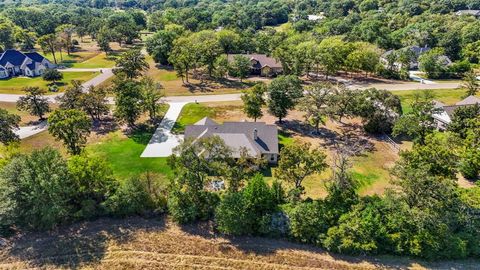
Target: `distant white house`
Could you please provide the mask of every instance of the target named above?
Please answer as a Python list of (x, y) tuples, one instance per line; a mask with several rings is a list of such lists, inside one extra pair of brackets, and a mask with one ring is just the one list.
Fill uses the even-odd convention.
[(320, 15), (316, 15), (312, 14), (311, 15), (307, 15), (308, 20), (311, 21), (320, 21), (324, 19), (325, 17), (323, 12), (321, 12)]
[(42, 75), (45, 69), (56, 67), (50, 61), (43, 56), (36, 52), (29, 52), (23, 53), (17, 50), (10, 49), (0, 54), (0, 79), (2, 79), (17, 76), (24, 76), (33, 77)]
[(455, 13), (458, 16), (473, 16), (477, 18), (480, 18), (480, 10), (460, 10)]
[(480, 98), (473, 96), (469, 96), (463, 100), (453, 105), (448, 106), (438, 101), (434, 101), (434, 105), (438, 112), (432, 115), (437, 125), (437, 129), (441, 130), (445, 130), (451, 122), (455, 111), (457, 108), (467, 106), (472, 106), (476, 104), (480, 104)]

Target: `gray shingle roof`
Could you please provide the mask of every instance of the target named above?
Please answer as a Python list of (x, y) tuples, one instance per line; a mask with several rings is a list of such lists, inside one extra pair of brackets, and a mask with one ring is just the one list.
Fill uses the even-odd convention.
[[(202, 119), (204, 123), (209, 123), (205, 125), (197, 122), (197, 124), (186, 126), (185, 133), (185, 138), (194, 138), (214, 136), (218, 136), (223, 139), (227, 146), (229, 146), (238, 152), (240, 147), (245, 147), (251, 154), (255, 153), (260, 154), (279, 154), (278, 139), (278, 131), (276, 125), (268, 125), (262, 122), (226, 122), (222, 124), (218, 124), (214, 121), (208, 118), (206, 119)], [(257, 140), (254, 139), (254, 133), (256, 129), (257, 135)]]
[(273, 68), (282, 68), (282, 67), (281, 63), (275, 60), (275, 59), (264, 54), (235, 54), (233, 55), (229, 55), (228, 58), (229, 61), (233, 61), (233, 60), (236, 55), (240, 55), (250, 59), (251, 60), (256, 60), (259, 64), (255, 67), (258, 68), (262, 68), (266, 66)]
[(480, 10), (460, 10), (456, 12), (456, 15), (467, 15), (480, 16)]
[(480, 98), (479, 98), (475, 96), (468, 96), (468, 97), (461, 101), (455, 104), (458, 105), (471, 105), (480, 104)]

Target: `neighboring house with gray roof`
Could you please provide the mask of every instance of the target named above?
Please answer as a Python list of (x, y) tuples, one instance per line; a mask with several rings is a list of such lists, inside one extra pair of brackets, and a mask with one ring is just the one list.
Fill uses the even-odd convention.
[(278, 131), (276, 125), (268, 125), (263, 122), (224, 122), (223, 124), (219, 124), (207, 117), (206, 117), (194, 124), (186, 126), (185, 133), (185, 139), (192, 139), (194, 140), (214, 136), (218, 136), (224, 141), (226, 145), (232, 149), (232, 154), (234, 158), (239, 158), (241, 154), (242, 149), (246, 150), (248, 155), (254, 157), (263, 157), (270, 163), (277, 163), (279, 154), (278, 135)]
[(17, 50), (10, 49), (0, 54), (0, 79), (2, 79), (17, 76), (26, 76), (31, 77), (38, 76), (42, 75), (46, 68), (54, 68), (54, 65), (47, 59), (38, 53), (36, 52), (27, 52), (23, 53)]
[(441, 102), (434, 100), (434, 107), (439, 111), (432, 115), (436, 123), (439, 130), (445, 130), (451, 122), (455, 111), (457, 108), (467, 106), (472, 106), (476, 104), (480, 104), (480, 98), (474, 96), (470, 96), (459, 102), (454, 105), (446, 105)]
[[(423, 47), (417, 46), (409, 46), (400, 49), (396, 51), (397, 50), (390, 50), (386, 52), (382, 55), (380, 60), (385, 64), (383, 65), (388, 65), (389, 63), (389, 59), (390, 55), (395, 54), (401, 53), (403, 52), (407, 53), (410, 57), (410, 62), (408, 68), (410, 70), (414, 69), (418, 69), (419, 64), (418, 62), (418, 58), (424, 53), (429, 51), (431, 49), (427, 46)], [(395, 56), (395, 61), (393, 64), (397, 69), (401, 69), (403, 68), (403, 64), (397, 61), (396, 57)]]
[(283, 68), (282, 64), (275, 59), (264, 54), (234, 54), (228, 56), (228, 61), (233, 62), (235, 56), (243, 56), (249, 59), (251, 63), (251, 75), (257, 75), (269, 77), (277, 75), (283, 72)]

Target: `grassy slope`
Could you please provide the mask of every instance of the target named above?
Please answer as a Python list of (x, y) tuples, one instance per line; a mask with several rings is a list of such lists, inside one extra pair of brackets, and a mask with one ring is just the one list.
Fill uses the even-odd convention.
[[(23, 93), (22, 89), (27, 86), (34, 87), (40, 87), (46, 89), (48, 84), (52, 83), (45, 81), (40, 77), (29, 78), (23, 77), (16, 77), (6, 80), (0, 80), (0, 93), (9, 94), (21, 94)], [(63, 79), (56, 84), (60, 86), (60, 91), (62, 91), (72, 80), (87, 81), (93, 78), (99, 74), (98, 72), (63, 72)], [(49, 94), (54, 94), (50, 92)]]

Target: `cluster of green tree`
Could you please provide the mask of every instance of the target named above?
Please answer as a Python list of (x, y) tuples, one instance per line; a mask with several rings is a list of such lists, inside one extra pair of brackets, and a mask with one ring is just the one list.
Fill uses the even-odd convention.
[[(71, 2), (68, 6), (49, 4), (30, 6), (13, 6), (5, 9), (0, 16), (0, 34), (4, 49), (17, 44), (26, 49), (32, 49), (37, 37), (44, 37), (39, 42), (44, 50), (52, 52), (63, 47), (69, 52), (72, 42), (71, 37), (74, 32), (81, 38), (86, 35), (96, 38), (100, 48), (106, 52), (110, 51), (109, 42), (130, 43), (139, 36), (139, 30), (146, 29), (157, 32), (150, 42), (149, 51), (156, 61), (163, 64), (176, 64), (179, 70), (195, 69), (199, 64), (208, 66), (209, 76), (214, 69), (214, 56), (221, 53), (258, 52), (274, 56), (281, 61), (287, 74), (306, 74), (320, 67), (328, 75), (340, 70), (370, 73), (375, 72), (381, 75), (397, 78), (406, 78), (405, 70), (398, 70), (391, 65), (379, 65), (380, 50), (395, 50), (414, 45), (438, 49), (424, 57), (422, 66), (430, 77), (456, 77), (469, 69), (469, 63), (479, 63), (480, 22), (471, 16), (457, 16), (452, 12), (462, 9), (473, 9), (479, 5), (474, 1), (464, 0), (451, 3), (424, 0), (413, 3), (382, 2), (374, 0), (354, 1), (324, 1), (320, 3), (303, 1), (294, 5), (281, 1), (238, 1), (234, 3), (227, 2), (195, 1), (178, 3), (158, 1), (130, 1), (114, 4), (125, 9), (120, 11), (110, 8), (114, 3), (107, 1), (103, 4)], [(203, 32), (211, 29), (229, 29), (235, 33), (228, 32), (215, 40), (213, 33)], [(278, 31), (271, 27), (290, 20), (293, 26)], [(325, 15), (320, 21), (308, 21), (307, 13)], [(449, 68), (442, 62), (443, 54), (456, 63)], [(195, 60), (192, 66), (185, 66), (186, 60)], [(406, 61), (409, 57), (399, 56), (399, 62)], [(173, 41), (178, 38), (177, 46), (173, 46)], [(220, 66), (226, 60), (218, 60)]]
[(296, 108), (304, 112), (306, 123), (315, 127), (318, 132), (321, 123), (323, 125), (328, 118), (340, 121), (346, 117), (360, 117), (363, 122), (365, 130), (372, 133), (390, 133), (396, 121), (402, 114), (402, 109), (400, 99), (396, 96), (385, 90), (378, 90), (374, 88), (363, 90), (352, 90), (340, 84), (335, 85), (330, 83), (316, 83), (304, 88), (302, 87), (301, 82), (297, 77), (293, 75), (287, 76), (280, 76), (276, 78), (267, 86), (261, 82), (250, 89), (243, 92), (242, 99), (244, 103), (244, 111), (247, 116), (255, 120), (263, 116), (262, 107), (266, 105), (270, 114), (278, 118), (280, 123), (288, 114), (289, 110)]
[(111, 9), (99, 9), (51, 4), (20, 7), (5, 8), (0, 14), (0, 49), (4, 50), (17, 47), (23, 50), (32, 50), (36, 44), (40, 45), (44, 52), (51, 53), (56, 64), (57, 62), (56, 52), (60, 52), (64, 49), (69, 55), (79, 41), (72, 38), (75, 33), (81, 39), (88, 35), (95, 39), (102, 50), (108, 53), (110, 49), (109, 42), (131, 43), (140, 36), (139, 31), (146, 28), (147, 20), (146, 15), (141, 10), (129, 10), (125, 12), (116, 12)]
[(115, 96), (115, 109), (114, 114), (119, 121), (127, 123), (130, 128), (135, 127), (135, 123), (143, 113), (147, 112), (152, 122), (158, 121), (161, 103), (161, 99), (164, 95), (162, 85), (156, 82), (152, 78), (143, 75), (144, 71), (148, 70), (149, 66), (140, 50), (134, 49), (126, 52), (119, 57), (116, 61), (116, 68), (114, 69), (115, 77), (111, 91)]
[(50, 229), (63, 224), (105, 216), (121, 216), (161, 212), (165, 210), (166, 203), (157, 181), (147, 174), (139, 178), (133, 178), (126, 181), (118, 181), (114, 178), (109, 165), (96, 157), (85, 154), (73, 155), (66, 159), (56, 150), (49, 148), (40, 149), (28, 154), (14, 154), (9, 157), (0, 169), (0, 234), (8, 234), (18, 230), (39, 230)]

